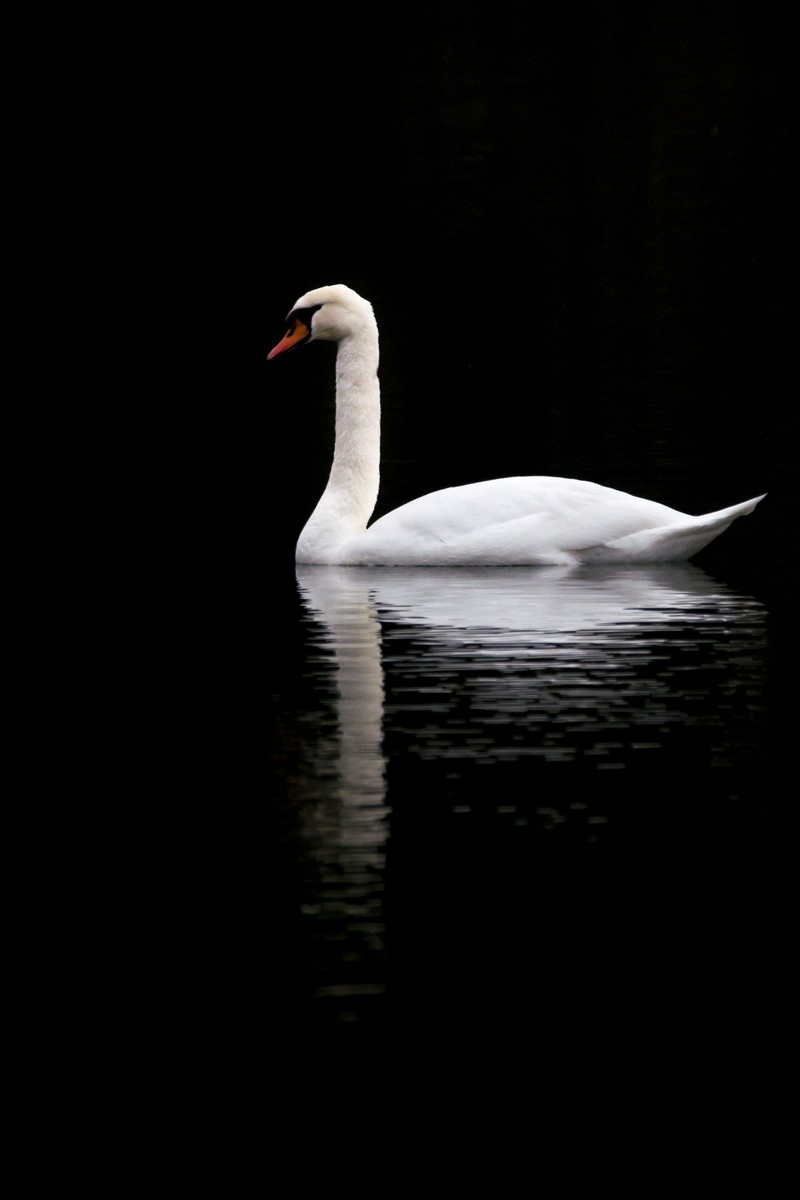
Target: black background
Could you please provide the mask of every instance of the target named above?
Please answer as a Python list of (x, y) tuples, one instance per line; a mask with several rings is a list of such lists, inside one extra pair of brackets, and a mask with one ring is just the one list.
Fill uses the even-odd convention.
[[(267, 365), (287, 310), (304, 290), (345, 281), (373, 301), (381, 330), (384, 434), (380, 512), (435, 487), (519, 472), (587, 477), (699, 513), (767, 492), (763, 505), (710, 549), (704, 563), (771, 606), (774, 687), (791, 731), (796, 300), (794, 43), (779, 5), (665, 3), (492, 9), (473, 5), (196, 15), (180, 21), (145, 13), (20, 33), (18, 194), (23, 203), (11, 233), (24, 265), (18, 289), (26, 370), (9, 412), (13, 534), (20, 533), (22, 682), (12, 701), (13, 761), (21, 781), (9, 806), (10, 993), (34, 1022), (22, 1045), (38, 1079), (66, 1055), (65, 1079), (90, 1045), (106, 1059), (93, 1087), (102, 1097), (143, 1082), (132, 1062), (143, 1056), (150, 1104), (167, 1078), (176, 1096), (225, 1060), (244, 1068), (237, 1082), (280, 1106), (315, 1103), (274, 1074), (284, 1025), (255, 1011), (266, 890), (280, 904), (280, 881), (264, 883), (263, 802), (253, 764), (253, 696), (283, 701), (271, 679), (298, 658), (293, 544), (327, 477), (331, 435), (332, 359), (324, 346)], [(284, 936), (276, 915), (270, 953), (280, 961)]]
[[(178, 505), (199, 505), (206, 520), (266, 521), (273, 562), (287, 555), (325, 477), (330, 449), (329, 360), (264, 366), (287, 309), (300, 293), (326, 282), (346, 281), (373, 301), (382, 331), (385, 423), (382, 508), (437, 486), (500, 474), (549, 473), (594, 477), (691, 511), (704, 511), (784, 485), (791, 486), (793, 296), (791, 286), (794, 122), (787, 37), (777, 12), (736, 5), (676, 5), (643, 6), (636, 14), (603, 4), (533, 14), (512, 7), (497, 24), (479, 10), (432, 5), (388, 17), (362, 13), (265, 32), (232, 22), (116, 29), (95, 65), (80, 60), (46, 107), (41, 231), (47, 244), (44, 346), (61, 384), (50, 416), (60, 458), (67, 444), (92, 514), (126, 482), (134, 514), (169, 521)], [(784, 506), (774, 497), (761, 527), (774, 527)]]

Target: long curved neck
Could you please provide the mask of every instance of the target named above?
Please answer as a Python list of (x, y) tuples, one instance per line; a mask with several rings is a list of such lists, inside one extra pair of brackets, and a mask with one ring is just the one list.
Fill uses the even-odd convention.
[(380, 394), (378, 376), (378, 330), (373, 324), (364, 326), (338, 343), (336, 363), (336, 427), (333, 463), (326, 488), (298, 541), (297, 561), (321, 563), (337, 561), (337, 551), (351, 538), (364, 531), (377, 501), (379, 484), (380, 440)]

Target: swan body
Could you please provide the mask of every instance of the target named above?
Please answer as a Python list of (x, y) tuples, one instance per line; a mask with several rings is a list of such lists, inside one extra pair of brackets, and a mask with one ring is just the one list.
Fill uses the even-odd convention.
[(609, 564), (674, 562), (689, 559), (727, 528), (738, 517), (752, 512), (762, 496), (701, 516), (691, 516), (658, 503), (591, 482), (547, 476), (503, 478), (436, 491), (405, 504), (367, 526), (378, 497), (380, 440), (380, 396), (378, 378), (378, 331), (371, 304), (347, 286), (335, 285), (313, 290), (300, 297), (287, 317), (288, 331), (267, 357), (273, 358), (310, 340), (336, 341), (336, 424), (334, 458), (326, 489), (297, 541), (296, 561), (303, 564), (386, 566), (479, 566)]

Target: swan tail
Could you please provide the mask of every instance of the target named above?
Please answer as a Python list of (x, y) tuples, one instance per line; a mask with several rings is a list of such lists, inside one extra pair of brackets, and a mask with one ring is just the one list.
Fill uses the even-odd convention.
[(588, 548), (579, 555), (581, 562), (598, 563), (646, 562), (650, 563), (684, 561), (690, 559), (729, 527), (735, 519), (751, 513), (765, 495), (699, 517), (687, 517), (679, 523), (638, 531), (601, 546)]
[(694, 519), (703, 522), (713, 522), (719, 520), (726, 520), (729, 522), (741, 516), (747, 515), (753, 512), (759, 502), (765, 498), (765, 493), (749, 500), (729, 507)]

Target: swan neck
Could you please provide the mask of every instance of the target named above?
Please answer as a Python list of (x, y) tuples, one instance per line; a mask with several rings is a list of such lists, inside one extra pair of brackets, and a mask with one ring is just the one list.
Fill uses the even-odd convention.
[(368, 481), (376, 487), (367, 518), (371, 515), (377, 496), (380, 444), (380, 397), (377, 370), (377, 345), (374, 354), (364, 352), (371, 348), (360, 346), (353, 337), (339, 343), (336, 365), (336, 422), (334, 457), (331, 476), (350, 488), (356, 486), (365, 487)]
[(379, 485), (380, 441), (380, 394), (378, 376), (378, 329), (365, 326), (356, 333), (347, 336), (338, 343), (336, 363), (336, 411), (334, 457), (326, 489), (298, 541), (298, 562), (337, 562), (339, 549), (353, 537), (364, 532), (377, 500)]

